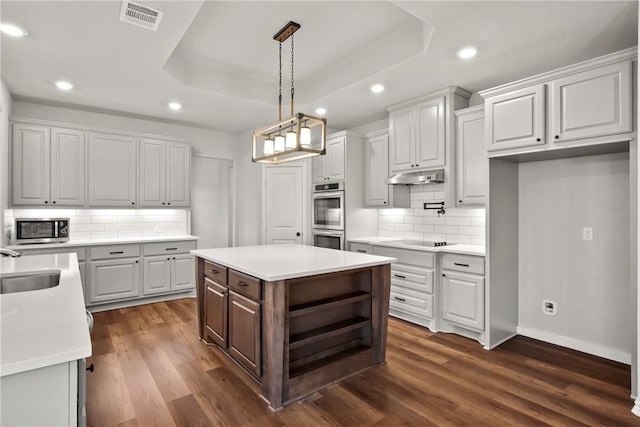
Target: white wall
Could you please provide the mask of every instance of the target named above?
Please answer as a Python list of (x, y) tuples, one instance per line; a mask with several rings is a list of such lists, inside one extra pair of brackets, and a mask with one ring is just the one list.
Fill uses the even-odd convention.
[(12, 116), (90, 126), (117, 131), (146, 133), (177, 138), (191, 143), (193, 148), (192, 155), (205, 155), (225, 159), (233, 159), (235, 154), (235, 147), (237, 135), (225, 132), (184, 125), (130, 117), (68, 108), (16, 101), (13, 105)]
[(11, 96), (4, 82), (0, 80), (0, 247), (4, 247), (8, 244), (3, 212), (9, 205), (9, 139), (10, 127), (8, 122), (8, 118), (12, 111), (12, 101)]
[[(519, 164), (519, 307), (518, 332), (527, 335), (627, 363), (631, 362), (633, 335), (630, 279), (629, 232), (630, 215), (629, 196), (629, 153), (614, 154), (525, 163)], [(556, 301), (556, 316), (544, 314), (541, 307), (545, 299)], [(583, 240), (583, 227), (593, 227), (593, 241)]]
[(236, 185), (235, 210), (235, 246), (262, 244), (262, 191), (263, 187), (262, 178), (262, 165), (251, 161), (252, 151), (252, 132), (245, 132), (235, 143), (235, 179)]

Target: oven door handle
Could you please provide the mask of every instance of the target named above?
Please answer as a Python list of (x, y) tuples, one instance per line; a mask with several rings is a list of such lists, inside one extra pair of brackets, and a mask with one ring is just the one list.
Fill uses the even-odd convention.
[(337, 198), (335, 197), (342, 198), (344, 197), (344, 191), (337, 191), (333, 192), (317, 192), (313, 193), (313, 198), (316, 199)]
[(336, 237), (344, 237), (344, 232), (339, 231), (341, 232), (324, 231), (314, 230), (313, 233), (314, 235), (318, 235)]

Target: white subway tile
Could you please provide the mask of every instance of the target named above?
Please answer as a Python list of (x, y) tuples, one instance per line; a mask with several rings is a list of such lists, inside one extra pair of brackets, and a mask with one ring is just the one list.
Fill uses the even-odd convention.
[(118, 237), (121, 238), (131, 238), (142, 237), (143, 235), (143, 231), (141, 230), (130, 230), (126, 231), (119, 231), (118, 233)]
[(87, 240), (91, 239), (91, 233), (89, 232), (74, 232), (74, 233), (70, 235), (70, 239), (75, 240)]
[(394, 229), (398, 231), (413, 231), (414, 229), (414, 225), (412, 224), (394, 224)]
[(470, 224), (471, 226), (484, 227), (486, 222), (485, 217), (470, 217)]
[(434, 200), (438, 200), (440, 201), (444, 200), (444, 196), (445, 197), (444, 191), (436, 191), (438, 192), (434, 192)]
[(446, 225), (446, 218), (443, 216), (438, 217), (434, 216), (429, 216), (424, 218), (424, 224)]
[(95, 216), (96, 215), (105, 215), (105, 210), (97, 209), (89, 209), (83, 211), (83, 215)]
[(75, 216), (75, 217), (71, 217), (70, 220), (71, 224), (86, 224), (91, 223), (92, 216)]
[(115, 216), (106, 215), (102, 216), (91, 216), (91, 223), (97, 224), (116, 223), (117, 223), (117, 217)]
[(482, 227), (460, 227), (458, 233), (473, 236), (484, 236), (485, 234), (485, 229)]
[(143, 232), (143, 236), (146, 237), (160, 236), (164, 235), (164, 230), (154, 231), (156, 230), (146, 230)]
[(385, 230), (390, 231), (394, 230), (394, 223), (379, 223), (379, 230)]
[(463, 235), (447, 234), (446, 237), (446, 242), (449, 243), (470, 244), (470, 240), (471, 240), (470, 236)]
[(423, 241), (423, 233), (419, 232), (404, 232), (403, 238), (407, 240), (414, 240)]
[(118, 236), (117, 232), (113, 231), (93, 231), (89, 234), (91, 234), (91, 239), (106, 239), (117, 238)]
[(131, 227), (129, 223), (116, 223), (114, 224), (105, 224), (105, 231), (126, 231), (131, 229)]
[(174, 236), (183, 235), (185, 234), (185, 230), (181, 229), (166, 229), (165, 231), (165, 235), (168, 236)]
[(458, 209), (454, 208), (445, 208), (446, 212), (445, 216), (446, 215), (448, 217), (455, 217), (459, 216), (459, 212)]
[(483, 236), (470, 236), (471, 239), (470, 244), (476, 245), (480, 245), (484, 246), (486, 243), (485, 237)]
[(139, 223), (143, 222), (143, 218), (142, 216), (134, 215), (123, 215), (117, 217), (117, 221), (123, 223)]
[(425, 232), (432, 233), (435, 231), (434, 226), (435, 225), (415, 225), (414, 227), (414, 231), (425, 233)]
[(483, 208), (478, 208), (476, 209), (464, 209), (468, 212), (468, 216), (472, 216), (485, 217), (486, 215), (486, 210)]
[(446, 237), (445, 234), (431, 233), (424, 233), (424, 240), (427, 241), (446, 241)]
[(95, 232), (104, 231), (104, 224), (77, 224), (77, 231), (80, 232)]
[(448, 225), (469, 226), (471, 222), (470, 217), (447, 217), (446, 220), (446, 224)]
[(143, 222), (148, 223), (152, 223), (163, 222), (165, 219), (165, 217), (160, 215), (148, 215), (143, 217)]
[(435, 225), (435, 229), (433, 230), (437, 233), (444, 234), (458, 234), (458, 228), (457, 226), (439, 225)]
[(404, 222), (407, 223), (417, 224), (421, 224), (424, 222), (424, 218), (419, 216), (406, 216), (402, 218), (404, 218)]

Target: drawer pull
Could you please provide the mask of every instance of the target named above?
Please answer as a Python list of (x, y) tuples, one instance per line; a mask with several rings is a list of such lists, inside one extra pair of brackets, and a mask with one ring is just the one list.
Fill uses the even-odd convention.
[(453, 264), (457, 266), (465, 267), (469, 267), (469, 264), (461, 263), (454, 262)]
[(172, 248), (166, 248), (164, 249), (168, 251), (172, 250), (176, 250), (179, 248), (174, 248), (176, 247)]
[(406, 279), (406, 276), (397, 274), (394, 274), (394, 277), (402, 279)]
[(237, 285), (245, 287), (249, 285), (248, 284), (242, 281), (238, 280), (237, 279), (235, 283), (237, 284)]
[(124, 254), (124, 251), (113, 251), (108, 253), (111, 255), (118, 254)]
[(406, 302), (406, 299), (395, 296), (394, 297), (395, 299), (399, 301)]
[(209, 273), (215, 274), (219, 274), (219, 271), (212, 269), (208, 270), (211, 272)]
[(358, 249), (355, 251), (362, 253), (367, 253), (367, 251), (362, 249)]

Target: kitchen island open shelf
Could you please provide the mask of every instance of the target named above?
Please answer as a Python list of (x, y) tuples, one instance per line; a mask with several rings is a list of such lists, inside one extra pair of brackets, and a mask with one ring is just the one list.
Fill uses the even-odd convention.
[[(198, 259), (199, 332), (204, 341), (218, 345), (260, 382), (262, 396), (274, 410), (363, 370), (385, 362), (386, 336), (390, 281), (390, 265), (394, 258), (374, 256), (299, 245), (267, 245), (261, 246), (213, 249), (192, 252)], [(259, 288), (260, 300), (254, 298), (254, 306), (247, 308), (255, 339), (241, 340), (230, 338), (212, 340), (209, 332), (214, 324), (221, 325), (215, 336), (234, 337), (233, 321), (207, 323), (207, 315), (219, 317), (207, 304), (206, 267), (212, 262), (220, 266), (229, 276), (238, 273), (253, 277)], [(224, 308), (232, 299), (224, 297), (235, 291), (227, 284), (227, 277), (218, 279), (219, 291), (216, 306)], [(291, 264), (283, 265), (282, 259), (291, 259)]]

